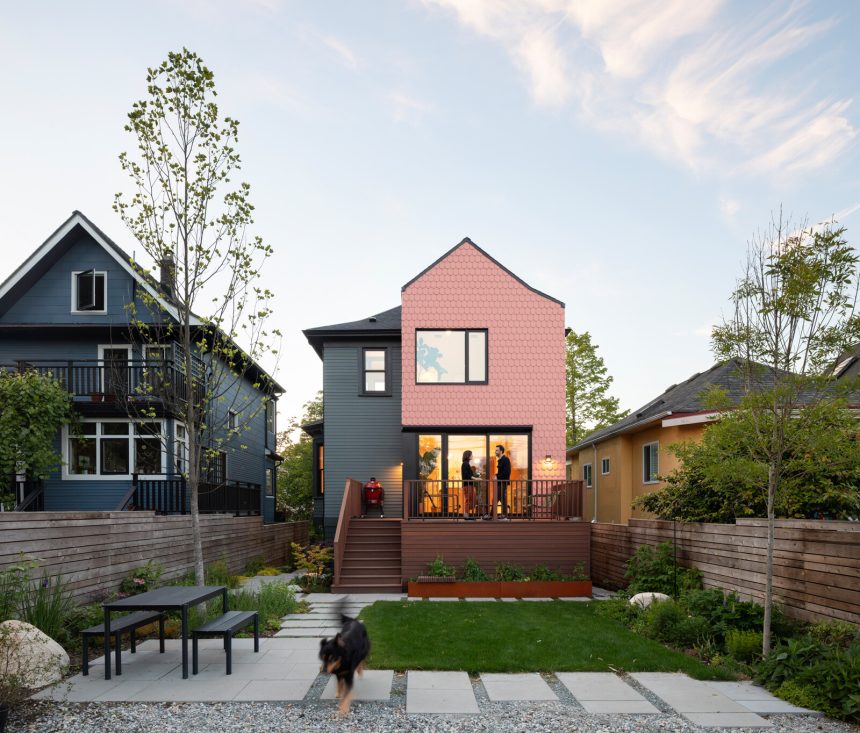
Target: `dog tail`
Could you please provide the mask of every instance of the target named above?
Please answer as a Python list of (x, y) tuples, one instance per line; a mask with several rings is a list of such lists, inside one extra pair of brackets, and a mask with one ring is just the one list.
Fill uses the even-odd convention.
[(337, 607), (337, 612), (340, 616), (342, 625), (346, 623), (346, 622), (355, 620), (354, 618), (346, 614), (346, 603), (345, 599), (341, 599)]

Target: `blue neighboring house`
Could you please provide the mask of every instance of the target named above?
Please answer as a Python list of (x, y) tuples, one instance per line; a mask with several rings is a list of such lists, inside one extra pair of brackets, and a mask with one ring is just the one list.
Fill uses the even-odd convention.
[[(77, 210), (0, 286), (0, 368), (7, 370), (33, 370), (52, 375), (68, 389), (80, 419), (79, 431), (63, 428), (55, 441), (63, 459), (61, 469), (44, 481), (33, 482), (20, 475), (16, 482), (18, 509), (54, 511), (102, 511), (140, 508), (169, 512), (187, 510), (187, 493), (182, 475), (187, 465), (187, 430), (182, 420), (182, 398), (164, 386), (184, 384), (184, 360), (179, 345), (167, 338), (143, 345), (129, 326), (128, 305), (135, 302), (139, 319), (146, 310), (140, 296), (143, 289), (160, 302), (163, 320), (176, 312), (170, 300), (169, 267), (162, 267), (160, 281), (139, 273), (129, 256)], [(212, 409), (225, 412), (214, 423), (241, 427), (240, 431), (211, 436), (206, 442), (213, 448), (201, 492), (200, 511), (261, 514), (267, 523), (275, 520), (276, 450), (276, 401), (283, 388), (250, 359), (234, 369), (224, 395)], [(203, 388), (216, 365), (212, 353), (193, 354), (192, 395)]]

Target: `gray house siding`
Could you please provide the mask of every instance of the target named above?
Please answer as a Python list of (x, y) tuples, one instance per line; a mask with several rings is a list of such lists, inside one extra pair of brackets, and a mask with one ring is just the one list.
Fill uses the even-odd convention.
[(373, 342), (373, 348), (386, 347), (388, 352), (391, 393), (386, 396), (362, 396), (361, 348), (368, 344), (335, 342), (325, 344), (323, 360), (324, 380), (325, 468), (325, 537), (333, 539), (347, 477), (366, 483), (374, 475), (385, 488), (385, 514), (394, 517), (402, 516), (401, 376), (401, 350), (399, 340), (385, 343)]

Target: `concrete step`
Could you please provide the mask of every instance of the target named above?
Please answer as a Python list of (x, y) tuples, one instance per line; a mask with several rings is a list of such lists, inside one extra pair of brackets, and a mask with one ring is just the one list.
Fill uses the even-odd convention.
[(356, 584), (351, 583), (347, 584), (342, 583), (336, 586), (332, 586), (333, 591), (353, 594), (372, 593), (400, 593), (402, 590), (402, 586), (399, 582), (395, 584), (374, 583), (364, 584), (366, 583)]

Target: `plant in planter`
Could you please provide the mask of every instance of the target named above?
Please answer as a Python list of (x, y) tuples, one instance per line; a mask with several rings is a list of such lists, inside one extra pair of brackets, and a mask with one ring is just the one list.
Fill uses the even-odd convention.
[(441, 555), (437, 555), (436, 559), (428, 565), (427, 573), (417, 578), (417, 582), (425, 582), (436, 583), (443, 582), (450, 583), (455, 582), (455, 576), (456, 572), (454, 567), (445, 564), (444, 559)]

